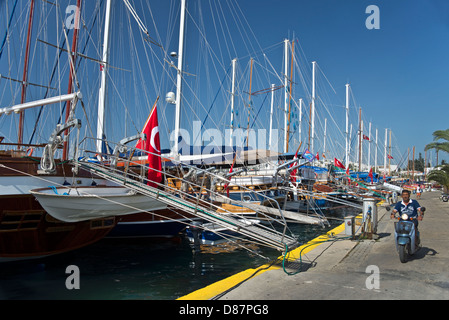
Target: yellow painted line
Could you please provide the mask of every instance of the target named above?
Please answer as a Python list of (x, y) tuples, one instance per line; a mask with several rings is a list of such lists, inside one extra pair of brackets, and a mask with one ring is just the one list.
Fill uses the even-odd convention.
[[(268, 268), (269, 264), (267, 264), (255, 269), (248, 269), (203, 288), (195, 291), (189, 294), (179, 298), (176, 300), (208, 300), (228, 290), (253, 275), (257, 270), (261, 270), (256, 275), (256, 276), (270, 270), (277, 270), (281, 268), (278, 266), (272, 266)], [(323, 241), (329, 240), (332, 236), (340, 233), (344, 231), (345, 225), (343, 224), (322, 235), (295, 249), (289, 253), (287, 261), (293, 261), (298, 259), (302, 249), (303, 255), (311, 251), (323, 243)], [(283, 256), (278, 257), (282, 262)]]

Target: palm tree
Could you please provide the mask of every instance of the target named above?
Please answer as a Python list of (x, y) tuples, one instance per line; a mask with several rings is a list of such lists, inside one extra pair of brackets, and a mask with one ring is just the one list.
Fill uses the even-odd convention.
[[(437, 166), (438, 164), (438, 152), (441, 150), (449, 153), (449, 129), (445, 129), (447, 130), (438, 130), (433, 133), (434, 140), (435, 142), (432, 142), (426, 145), (425, 150), (426, 151), (431, 149), (435, 149), (437, 154)], [(442, 142), (437, 142), (439, 140), (446, 140)]]
[(438, 183), (444, 187), (444, 192), (448, 192), (449, 188), (449, 165), (447, 164), (441, 166), (437, 169), (430, 171), (427, 177), (428, 181), (434, 181)]

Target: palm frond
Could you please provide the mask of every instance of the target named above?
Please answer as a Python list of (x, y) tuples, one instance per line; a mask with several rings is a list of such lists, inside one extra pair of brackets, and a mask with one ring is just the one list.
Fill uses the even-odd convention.
[(449, 129), (445, 129), (447, 130), (438, 130), (434, 132), (433, 133), (434, 141), (440, 140), (441, 139), (445, 140), (449, 142)]

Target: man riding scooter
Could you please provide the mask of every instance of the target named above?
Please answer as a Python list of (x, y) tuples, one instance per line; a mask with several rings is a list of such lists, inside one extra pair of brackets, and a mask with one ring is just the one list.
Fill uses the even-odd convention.
[(401, 196), (402, 196), (402, 201), (398, 202), (393, 210), (391, 214), (392, 220), (398, 212), (400, 216), (405, 213), (408, 217), (412, 218), (412, 222), (414, 223), (416, 232), (415, 235), (415, 240), (416, 246), (419, 246), (418, 227), (418, 222), (423, 220), (424, 213), (419, 203), (415, 200), (411, 200), (410, 197), (411, 192), (409, 190), (403, 189)]

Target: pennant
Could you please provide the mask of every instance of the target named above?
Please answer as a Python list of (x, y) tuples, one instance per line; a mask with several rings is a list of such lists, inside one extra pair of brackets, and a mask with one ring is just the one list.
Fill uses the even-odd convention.
[(303, 152), (302, 157), (310, 162), (314, 160), (315, 156), (313, 154), (309, 153), (311, 152), (307, 149)]
[(368, 136), (364, 135), (363, 134), (363, 138), (364, 140), (368, 140), (369, 141), (370, 140)]
[(345, 167), (338, 159), (334, 158), (334, 164), (335, 166), (344, 170), (346, 169)]
[[(292, 171), (291, 171), (290, 175), (290, 179), (292, 182), (296, 182), (296, 180), (297, 168)], [(299, 148), (298, 148), (293, 159), (298, 159), (298, 154)], [(290, 165), (290, 168), (296, 165), (298, 163), (296, 162), (295, 162)]]
[[(224, 189), (226, 190), (227, 196), (228, 198), (229, 196), (229, 184), (232, 178), (233, 177), (229, 177), (228, 181), (229, 182), (224, 185)], [(232, 173), (233, 172), (233, 168), (235, 164), (237, 155), (237, 151), (235, 151), (234, 160), (233, 158), (233, 163), (232, 163), (230, 168), (229, 173)]]
[(349, 185), (351, 182), (349, 168), (349, 164), (346, 170), (346, 172), (348, 183)]
[(390, 155), (388, 153), (387, 158), (390, 159), (395, 159)]
[(153, 187), (157, 187), (157, 183), (162, 182), (162, 167), (160, 145), (160, 141), (158, 124), (157, 109), (156, 104), (151, 111), (142, 131), (146, 136), (146, 140), (139, 139), (135, 148), (145, 150), (148, 154), (148, 165), (149, 163), (148, 180), (149, 180), (148, 185)]

